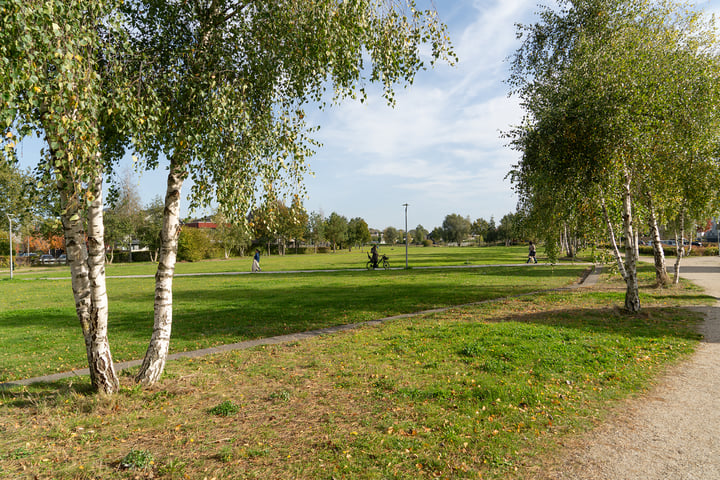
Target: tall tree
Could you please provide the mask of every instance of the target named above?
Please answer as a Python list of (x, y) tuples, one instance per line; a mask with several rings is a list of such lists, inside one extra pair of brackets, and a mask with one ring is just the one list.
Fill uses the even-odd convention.
[(323, 214), (319, 212), (313, 212), (309, 214), (306, 228), (307, 232), (307, 237), (312, 243), (315, 249), (315, 253), (317, 253), (317, 249), (318, 243), (324, 240), (324, 228), (325, 220)]
[(71, 271), (76, 310), (84, 336), (92, 386), (97, 390), (108, 393), (116, 392), (118, 385), (107, 337), (108, 305), (105, 282), (102, 180), (117, 146), (119, 126), (132, 123), (136, 105), (121, 64), (127, 57), (121, 20), (116, 14), (117, 3), (113, 0), (81, 1), (48, 0), (42, 1), (3, 0), (0, 24), (0, 85), (3, 100), (0, 104), (3, 138), (14, 128), (20, 138), (39, 132), (46, 142), (37, 171), (42, 183), (54, 185), (59, 194), (64, 235)]
[(481, 217), (477, 219), (472, 223), (471, 228), (471, 233), (478, 237), (478, 241), (481, 243), (487, 240), (489, 228), (490, 226), (488, 221)]
[(335, 100), (363, 95), (366, 81), (382, 83), (387, 100), (392, 104), (394, 84), (411, 83), (416, 72), (423, 67), (420, 45), (429, 44), (431, 63), (442, 57), (451, 58), (443, 25), (437, 21), (436, 12), (418, 10), (412, 0), (379, 2), (371, 0), (304, 2), (277, 0), (262, 2), (238, 2), (234, 0), (167, 2), (159, 0), (142, 0), (126, 3), (136, 50), (148, 52), (148, 59), (139, 65), (162, 104), (153, 114), (163, 122), (155, 122), (138, 141), (152, 168), (162, 151), (169, 161), (165, 219), (156, 288), (155, 324), (152, 338), (137, 380), (151, 385), (161, 376), (167, 354), (172, 322), (172, 282), (177, 244), (180, 193), (185, 177), (193, 177), (192, 206), (203, 206), (216, 199), (222, 212), (232, 221), (237, 212), (249, 211), (254, 200), (286, 187), (294, 190), (307, 169), (305, 160), (311, 153), (313, 143), (309, 136), (314, 130), (305, 126), (303, 106), (310, 101), (321, 100), (325, 89), (332, 88)]
[(443, 242), (444, 238), (444, 232), (442, 228), (440, 227), (435, 227), (431, 233), (430, 236), (431, 236), (434, 243), (439, 243)]
[(505, 246), (509, 246), (511, 242), (519, 237), (520, 227), (518, 219), (518, 214), (508, 213), (500, 220), (498, 231), (498, 239), (505, 241)]
[(349, 245), (354, 245), (358, 247), (371, 241), (371, 237), (368, 226), (365, 220), (359, 217), (351, 219), (348, 223), (347, 237)]
[(387, 244), (391, 244), (392, 245), (396, 243), (400, 237), (399, 231), (395, 227), (389, 226), (383, 230), (383, 242)]
[(459, 247), (470, 233), (471, 225), (470, 219), (457, 214), (450, 214), (445, 217), (442, 227), (444, 239), (450, 243), (455, 242)]
[(33, 217), (33, 213), (37, 210), (36, 205), (36, 199), (30, 186), (32, 185), (32, 177), (30, 172), (23, 172), (17, 165), (12, 155), (5, 156), (0, 152), (0, 199), (0, 228), (6, 230), (9, 222), (8, 216), (12, 217), (14, 226), (27, 225)]
[(151, 261), (157, 262), (158, 253), (160, 246), (160, 232), (162, 227), (164, 206), (162, 199), (156, 195), (145, 207), (142, 212), (142, 222), (138, 230), (138, 239), (144, 247), (147, 247), (151, 253)]
[[(512, 175), (520, 195), (522, 208), (532, 218), (541, 219), (557, 239), (562, 228), (572, 221), (601, 212), (613, 237), (621, 233), (624, 240), (624, 259), (615, 247), (616, 257), (627, 286), (625, 308), (633, 313), (640, 309), (636, 263), (638, 226), (644, 212), (661, 212), (672, 200), (660, 186), (677, 181), (668, 159), (684, 152), (704, 152), (699, 156), (712, 162), (712, 150), (717, 143), (718, 128), (717, 121), (718, 68), (713, 36), (696, 14), (671, 1), (649, 3), (638, 0), (577, 0), (561, 2), (559, 11), (544, 10), (540, 22), (525, 29), (527, 37), (515, 56), (511, 81), (528, 112), (526, 124), (513, 132), (514, 143), (524, 154)], [(698, 98), (704, 99), (699, 122), (693, 116)], [(613, 221), (614, 214), (623, 221)]]
[(343, 246), (347, 241), (348, 222), (347, 218), (335, 212), (332, 212), (325, 222), (323, 229), (325, 238), (333, 245), (333, 252), (335, 252), (337, 245)]
[(427, 237), (429, 232), (420, 224), (419, 223), (415, 229), (415, 232), (413, 237), (414, 239), (414, 243), (418, 244), (423, 242)]
[(114, 184), (110, 189), (107, 201), (109, 207), (104, 213), (104, 220), (106, 235), (105, 241), (113, 250), (118, 243), (128, 252), (128, 260), (132, 262), (132, 242), (137, 239), (139, 230), (144, 221), (142, 210), (142, 203), (136, 178), (130, 168), (126, 168), (118, 175)]

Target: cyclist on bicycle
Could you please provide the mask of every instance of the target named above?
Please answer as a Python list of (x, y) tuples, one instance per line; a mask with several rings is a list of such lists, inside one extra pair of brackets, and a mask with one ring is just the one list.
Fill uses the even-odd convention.
[(373, 268), (377, 268), (378, 266), (378, 261), (379, 259), (377, 245), (373, 245), (371, 249), (371, 253), (372, 255), (371, 260), (373, 264)]

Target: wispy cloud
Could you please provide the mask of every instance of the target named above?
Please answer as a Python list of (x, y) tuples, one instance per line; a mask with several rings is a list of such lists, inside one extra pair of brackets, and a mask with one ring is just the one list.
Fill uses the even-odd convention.
[[(521, 120), (522, 113), (515, 99), (507, 98), (507, 87), (503, 82), (509, 73), (506, 59), (518, 46), (514, 24), (527, 18), (535, 6), (534, 0), (476, 1), (468, 0), (438, 4), (441, 17), (448, 21), (459, 62), (455, 67), (441, 66), (432, 71), (420, 72), (413, 86), (397, 92), (395, 109), (389, 109), (382, 98), (373, 95), (364, 104), (353, 102), (327, 112), (317, 119), (323, 126), (318, 135), (325, 146), (316, 159), (322, 167), (321, 176), (332, 159), (342, 159), (346, 168), (332, 167), (335, 181), (373, 185), (373, 179), (381, 174), (387, 181), (391, 192), (399, 191), (424, 198), (416, 203), (432, 200), (426, 211), (434, 210), (432, 222), (441, 223), (443, 215), (471, 207), (467, 214), (474, 216), (488, 216), (488, 211), (500, 216), (514, 208), (515, 200), (505, 177), (518, 155), (506, 147), (500, 133)], [(388, 193), (379, 191), (379, 202)], [(367, 209), (374, 199), (364, 203)], [(349, 185), (344, 192), (353, 190)]]

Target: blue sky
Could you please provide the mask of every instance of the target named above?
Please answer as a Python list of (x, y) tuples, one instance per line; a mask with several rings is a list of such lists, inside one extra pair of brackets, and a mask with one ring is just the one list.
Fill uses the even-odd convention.
[[(372, 228), (384, 229), (388, 226), (405, 228), (404, 203), (408, 204), (408, 229), (421, 224), (428, 230), (441, 225), (445, 215), (455, 213), (475, 219), (495, 217), (496, 221), (515, 209), (517, 199), (505, 177), (520, 155), (507, 147), (500, 133), (521, 122), (522, 112), (516, 99), (507, 97), (508, 58), (518, 48), (515, 23), (531, 23), (538, 8), (538, 0), (435, 0), (434, 4), (442, 21), (447, 24), (459, 62), (453, 67), (443, 64), (419, 73), (411, 87), (397, 90), (395, 109), (391, 107), (372, 89), (366, 103), (347, 101), (322, 111), (308, 107), (307, 122), (321, 126), (315, 137), (323, 144), (309, 162), (314, 175), (306, 179), (305, 209), (329, 215), (336, 212), (349, 218), (363, 217)], [(145, 203), (157, 195), (164, 195), (165, 169), (161, 167), (157, 172), (143, 172), (137, 181)], [(37, 149), (29, 145), (21, 150), (23, 165), (33, 165), (37, 159)], [(697, 2), (698, 8), (720, 11), (720, 0)], [(187, 199), (183, 199), (182, 216), (187, 215)]]

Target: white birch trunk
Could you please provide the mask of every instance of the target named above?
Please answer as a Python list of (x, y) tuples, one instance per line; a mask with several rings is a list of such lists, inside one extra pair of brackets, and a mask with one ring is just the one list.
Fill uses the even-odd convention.
[(88, 230), (84, 232), (82, 217), (77, 207), (77, 199), (68, 196), (68, 185), (60, 188), (61, 200), (66, 211), (62, 216), (62, 221), (66, 243), (66, 249), (72, 277), (71, 282), (75, 300), (77, 314), (80, 321), (85, 343), (91, 382), (94, 388), (102, 393), (109, 394), (116, 392), (120, 386), (114, 367), (107, 336), (108, 310), (104, 263), (105, 259), (102, 205), (102, 177), (99, 173), (95, 179), (93, 191), (96, 197), (88, 209), (87, 216)]
[(141, 367), (135, 380), (140, 383), (151, 385), (157, 382), (163, 372), (169, 349), (172, 324), (172, 285), (176, 261), (179, 235), (180, 231), (179, 210), (183, 176), (171, 162), (170, 172), (168, 176), (163, 219), (163, 226), (161, 232), (161, 241), (156, 278), (154, 309), (154, 324), (152, 336)]
[(623, 279), (627, 282), (627, 272), (621, 255), (617, 244), (613, 226), (609, 216), (604, 198), (602, 193), (600, 199), (604, 217), (607, 225), (613, 251), (616, 261), (618, 265), (619, 271)]
[(656, 277), (656, 286), (663, 286), (668, 284), (669, 280), (666, 267), (664, 251), (659, 234), (659, 229), (652, 201), (648, 194), (649, 220), (649, 225), (652, 238), (654, 257), (654, 261)]
[(677, 231), (675, 236), (676, 240), (676, 258), (674, 266), (674, 273), (673, 284), (678, 286), (680, 275), (680, 264), (685, 252), (684, 245), (684, 211), (682, 211), (680, 215), (680, 235), (678, 239)]
[(625, 308), (628, 312), (637, 313), (640, 309), (639, 290), (637, 274), (637, 268), (636, 255), (634, 243), (634, 230), (632, 212), (632, 198), (629, 179), (626, 176), (623, 195), (623, 224), (625, 240), (625, 261), (627, 269), (626, 285)]

